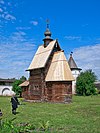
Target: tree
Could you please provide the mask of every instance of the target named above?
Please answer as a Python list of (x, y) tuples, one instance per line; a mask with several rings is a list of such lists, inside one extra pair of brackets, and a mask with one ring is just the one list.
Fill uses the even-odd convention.
[(26, 77), (22, 76), (20, 79), (16, 79), (13, 84), (13, 89), (12, 90), (17, 94), (15, 95), (19, 95), (21, 97), (22, 90), (20, 86), (18, 86), (26, 80)]
[(96, 79), (96, 74), (95, 76), (94, 72), (91, 71), (93, 70), (88, 70), (84, 72), (80, 72), (82, 73), (78, 76), (76, 83), (76, 93), (80, 95), (89, 95), (97, 93), (96, 92), (94, 83)]
[(23, 76), (19, 79), (22, 81), (23, 81), (27, 80), (25, 76)]

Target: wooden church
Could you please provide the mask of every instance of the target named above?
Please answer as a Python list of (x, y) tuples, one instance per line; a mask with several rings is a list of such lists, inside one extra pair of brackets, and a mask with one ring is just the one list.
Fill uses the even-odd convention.
[(58, 42), (58, 40), (53, 40), (51, 37), (51, 33), (49, 29), (49, 25), (47, 23), (47, 27), (45, 33), (44, 32), (45, 37), (43, 40), (43, 44), (40, 46), (39, 46), (33, 59), (28, 69), (26, 70), (30, 73), (29, 77), (29, 81), (26, 81), (19, 86), (21, 86), (23, 90), (22, 95), (26, 100), (40, 101), (57, 102), (70, 102), (72, 98), (72, 82), (74, 79), (68, 63), (65, 56), (64, 52), (61, 48)]

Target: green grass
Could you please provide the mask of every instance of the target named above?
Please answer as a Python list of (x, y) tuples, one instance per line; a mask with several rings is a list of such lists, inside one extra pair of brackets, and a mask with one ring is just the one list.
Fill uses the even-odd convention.
[(73, 100), (71, 104), (63, 104), (45, 103), (35, 103), (23, 102), (22, 99), (19, 99), (22, 105), (21, 104), (17, 110), (18, 114), (15, 116), (11, 114), (11, 108), (10, 97), (0, 97), (0, 109), (2, 110), (3, 114), (3, 115), (2, 119), (5, 120), (5, 119), (10, 120), (14, 118), (16, 118), (14, 121), (15, 124), (22, 123), (28, 123), (32, 124), (37, 128), (39, 127), (39, 123), (41, 123), (49, 121), (51, 130), (50, 131), (50, 132), (55, 133), (100, 133), (100, 95), (96, 96), (90, 96), (86, 97), (78, 96), (73, 96)]

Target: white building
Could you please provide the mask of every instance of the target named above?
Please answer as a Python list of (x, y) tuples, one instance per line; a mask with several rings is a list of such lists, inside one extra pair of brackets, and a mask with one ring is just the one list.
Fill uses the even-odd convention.
[(11, 95), (15, 94), (13, 90), (12, 92), (12, 84), (14, 81), (15, 80), (7, 79), (0, 79), (0, 95), (5, 96), (13, 96)]
[(72, 82), (72, 94), (75, 94), (76, 92), (76, 82), (77, 78), (80, 74), (80, 72), (82, 69), (77, 67), (77, 66), (72, 56), (72, 52), (71, 51), (70, 57), (68, 61), (68, 63), (72, 72), (73, 78), (74, 76), (75, 81)]

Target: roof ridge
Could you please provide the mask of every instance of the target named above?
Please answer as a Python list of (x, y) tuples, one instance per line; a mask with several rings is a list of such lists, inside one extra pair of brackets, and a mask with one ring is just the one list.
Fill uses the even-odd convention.
[(36, 68), (41, 68), (45, 67), (45, 66), (50, 55), (55, 45), (57, 40), (52, 40), (54, 41), (51, 41), (47, 47), (43, 47), (43, 45), (39, 46), (34, 56), (28, 69), (26, 70), (38, 69)]

